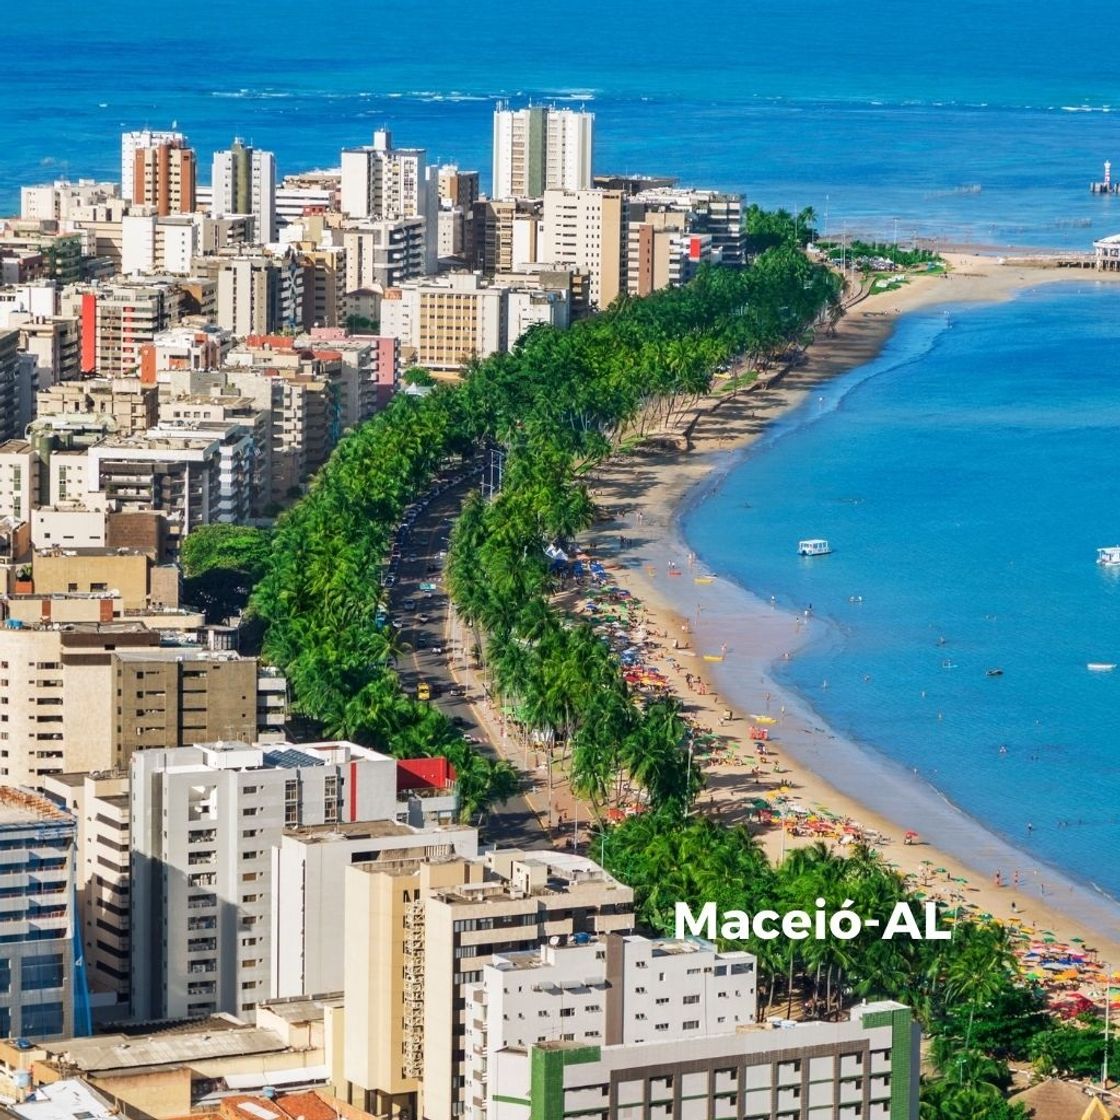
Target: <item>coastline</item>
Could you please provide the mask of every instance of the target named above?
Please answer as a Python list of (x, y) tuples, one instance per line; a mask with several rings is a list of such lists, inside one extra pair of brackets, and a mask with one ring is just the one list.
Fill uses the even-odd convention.
[[(771, 715), (775, 739), (757, 782), (752, 759), (708, 766), (702, 806), (729, 821), (746, 820), (745, 803), (781, 790), (807, 807), (822, 807), (892, 838), (883, 855), (932, 891), (954, 879), (968, 879), (962, 893), (981, 910), (1003, 920), (1021, 919), (1066, 941), (1083, 936), (1109, 961), (1120, 962), (1120, 906), (1007, 842), (949, 802), (941, 792), (874, 750), (836, 734), (801, 696), (773, 680), (772, 667), (784, 654), (827, 637), (826, 623), (802, 620), (761, 600), (747, 589), (694, 566), (679, 519), (706, 496), (748, 452), (764, 430), (799, 406), (815, 386), (876, 359), (888, 342), (900, 314), (937, 305), (1004, 301), (1027, 289), (1052, 282), (1108, 282), (1100, 274), (1035, 268), (971, 254), (952, 254), (950, 279), (918, 276), (901, 289), (871, 296), (849, 310), (833, 337), (821, 338), (808, 349), (807, 361), (778, 380), (732, 394), (712, 393), (689, 414), (690, 451), (649, 451), (613, 460), (595, 476), (596, 498), (608, 519), (596, 526), (591, 540), (617, 580), (646, 606), (659, 649), (655, 659), (696, 720), (734, 743), (746, 743), (750, 712)], [(771, 829), (760, 835), (771, 858), (811, 840)], [(995, 870), (1027, 867), (1019, 886), (996, 886)], [(901, 843), (905, 831), (919, 832), (916, 844)], [(620, 531), (629, 541), (620, 553), (617, 541)], [(670, 579), (670, 560), (681, 575)]]

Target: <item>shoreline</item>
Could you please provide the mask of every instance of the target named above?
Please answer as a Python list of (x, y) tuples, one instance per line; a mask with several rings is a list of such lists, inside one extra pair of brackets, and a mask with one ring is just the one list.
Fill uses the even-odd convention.
[[(591, 541), (621, 586), (631, 590), (648, 610), (659, 649), (654, 656), (695, 719), (730, 740), (745, 743), (751, 712), (777, 720), (765, 764), (775, 768), (755, 779), (752, 759), (708, 766), (700, 806), (730, 820), (746, 820), (743, 802), (783, 790), (805, 806), (822, 807), (895, 839), (882, 848), (885, 857), (932, 891), (967, 878), (962, 892), (978, 909), (1004, 921), (1024, 920), (1065, 940), (1086, 936), (1107, 960), (1120, 963), (1120, 907), (1114, 899), (1005, 840), (949, 801), (942, 792), (878, 751), (833, 731), (800, 694), (775, 680), (772, 671), (783, 655), (827, 636), (827, 623), (802, 619), (763, 600), (744, 587), (695, 565), (680, 522), (748, 454), (761, 435), (799, 406), (814, 387), (875, 360), (886, 347), (900, 314), (941, 305), (1000, 302), (1028, 289), (1055, 282), (1108, 283), (1099, 273), (1034, 268), (977, 255), (951, 254), (951, 280), (919, 275), (901, 289), (869, 296), (847, 312), (834, 337), (822, 337), (809, 346), (806, 362), (777, 379), (731, 394), (712, 394), (698, 403), (688, 428), (691, 446), (688, 453), (651, 451), (614, 460), (597, 474), (598, 504), (613, 517), (595, 527)], [(763, 830), (759, 836), (771, 859), (814, 838), (792, 837), (782, 828)], [(994, 884), (996, 867), (1010, 880), (1009, 868), (1027, 868), (1017, 886)], [(907, 828), (920, 833), (913, 845), (900, 842)], [(621, 553), (616, 543), (620, 531), (631, 540)], [(669, 579), (670, 560), (681, 575)]]

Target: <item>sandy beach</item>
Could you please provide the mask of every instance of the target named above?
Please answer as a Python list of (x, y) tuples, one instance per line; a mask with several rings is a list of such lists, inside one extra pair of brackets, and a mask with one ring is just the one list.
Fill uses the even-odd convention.
[[(735, 760), (707, 764), (700, 807), (727, 820), (746, 820), (749, 801), (779, 793), (813, 810), (822, 809), (888, 836), (883, 855), (933, 893), (957, 893), (982, 912), (1052, 933), (1062, 943), (1081, 937), (1115, 967), (1120, 964), (1120, 907), (992, 834), (900, 766), (835, 734), (805, 702), (779, 687), (770, 675), (773, 664), (824, 633), (816, 619), (801, 619), (698, 567), (678, 533), (677, 520), (683, 509), (704, 496), (740, 460), (767, 425), (798, 406), (818, 383), (869, 361), (880, 352), (901, 314), (931, 305), (1002, 301), (1025, 289), (1056, 282), (1096, 283), (1102, 274), (1032, 267), (976, 255), (952, 254), (948, 276), (917, 276), (900, 289), (874, 294), (851, 307), (832, 338), (821, 334), (809, 349), (806, 362), (775, 381), (732, 394), (716, 392), (696, 404), (678, 427), (688, 433), (689, 451), (649, 450), (611, 460), (594, 478), (595, 499), (604, 516), (587, 539), (614, 579), (644, 604), (654, 663), (684, 700), (694, 721), (738, 747)], [(753, 716), (766, 715), (771, 738), (765, 756), (753, 757), (746, 743)], [(772, 856), (811, 840), (772, 826), (760, 833)], [(903, 842), (908, 829), (919, 833), (914, 843)]]

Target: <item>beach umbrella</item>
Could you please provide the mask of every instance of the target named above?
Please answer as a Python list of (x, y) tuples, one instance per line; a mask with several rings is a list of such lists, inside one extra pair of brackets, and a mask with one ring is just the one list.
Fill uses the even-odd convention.
[(1073, 943), (1084, 944), (1084, 939), (1080, 937), (1074, 937), (1070, 939)]
[(1057, 939), (1052, 935), (1043, 935), (1043, 942), (1047, 944), (1052, 944), (1056, 943)]
[(934, 872), (941, 874), (948, 874), (948, 869), (944, 867), (937, 867)]

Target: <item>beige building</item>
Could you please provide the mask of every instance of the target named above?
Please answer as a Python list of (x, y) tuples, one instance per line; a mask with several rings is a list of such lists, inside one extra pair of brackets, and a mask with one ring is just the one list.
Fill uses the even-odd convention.
[(509, 350), (527, 329), (538, 323), (561, 327), (568, 324), (568, 304), (564, 293), (554, 289), (512, 290), (502, 284), (484, 282), (477, 273), (452, 273), (436, 278), (427, 278), (387, 290), (382, 300), (381, 332), (398, 339), (417, 364), (436, 371), (457, 371), (471, 361)]
[(47, 774), (111, 768), (117, 761), (114, 756), (115, 699), (111, 685), (110, 652), (136, 646), (155, 647), (159, 636), (138, 626), (123, 624), (72, 625), (63, 630), (41, 627), (0, 628), (0, 718), (0, 764), (0, 775), (11, 784), (33, 787)]
[(488, 275), (496, 273), (514, 271), (539, 260), (542, 204), (539, 199), (476, 200), (472, 205), (472, 235), (468, 257), (473, 267)]
[[(33, 563), (34, 592), (41, 595), (90, 595), (112, 591), (118, 592), (125, 610), (143, 610), (149, 606), (151, 560), (144, 553), (100, 549), (59, 548), (36, 553)], [(174, 597), (171, 602), (159, 601), (160, 606), (178, 607), (177, 587), (161, 589), (163, 594), (172, 593)]]
[(129, 982), (130, 938), (128, 918), (130, 899), (130, 868), (129, 783), (126, 771), (50, 775), (42, 781), (45, 795), (69, 813), (77, 824), (76, 885), (86, 970), (90, 990), (92, 1016), (96, 1023), (127, 1017), (129, 1005)]
[(545, 191), (539, 260), (586, 270), (590, 275), (590, 301), (595, 308), (604, 309), (626, 290), (626, 202), (622, 191), (590, 190), (549, 190)]
[(108, 377), (64, 382), (39, 391), (37, 397), (39, 418), (70, 415), (107, 417), (114, 425), (112, 430), (121, 435), (131, 435), (155, 426), (158, 420), (158, 391), (156, 385), (145, 385), (137, 377)]
[(259, 717), (272, 718), (258, 706), (260, 669), (256, 659), (191, 647), (161, 647), (159, 633), (135, 622), (70, 623), (60, 627), (47, 623), (0, 629), (0, 776), (13, 785), (37, 786), (45, 775), (123, 768), (134, 750), (152, 746), (166, 747), (224, 738), (257, 739)]
[(347, 1100), (377, 1114), (447, 1120), (463, 1112), (466, 1071), (464, 1005), (467, 991), (481, 979), (482, 970), (495, 952), (537, 946), (551, 937), (628, 931), (633, 926), (633, 893), (586, 858), (555, 852), (527, 853), (512, 850), (490, 852), (484, 861), (404, 861), (385, 868), (378, 864), (353, 865), (346, 871), (346, 1044), (344, 1066)]

